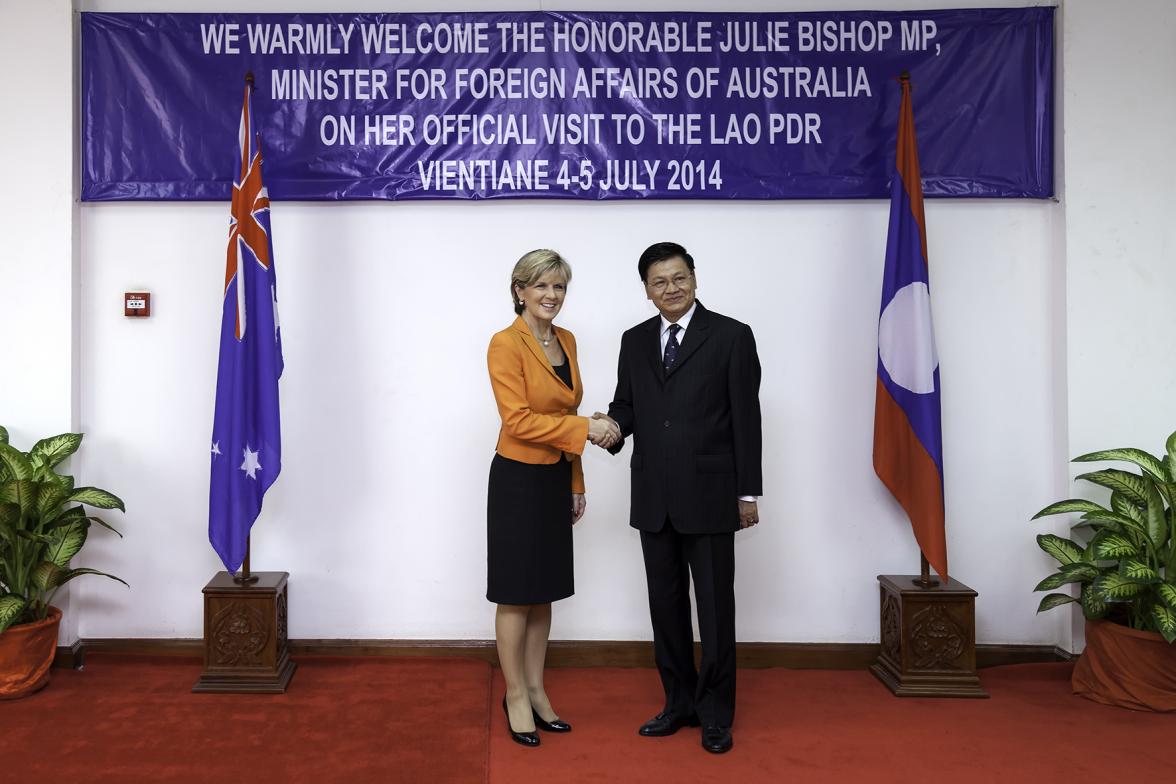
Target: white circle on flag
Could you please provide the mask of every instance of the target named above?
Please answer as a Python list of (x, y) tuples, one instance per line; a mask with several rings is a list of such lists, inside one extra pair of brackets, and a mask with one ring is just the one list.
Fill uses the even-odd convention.
[(938, 364), (931, 318), (929, 289), (924, 282), (914, 282), (900, 289), (886, 306), (880, 318), (879, 327), (879, 353), (883, 365), (895, 383), (913, 393), (926, 394), (935, 391), (934, 374)]

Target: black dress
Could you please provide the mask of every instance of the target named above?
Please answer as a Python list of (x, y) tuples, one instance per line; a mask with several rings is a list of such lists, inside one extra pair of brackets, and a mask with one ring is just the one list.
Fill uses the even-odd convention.
[[(487, 564), (487, 599), (493, 603), (518, 605), (550, 603), (574, 594), (572, 526), (573, 518), (571, 492), (572, 464), (564, 458), (550, 465), (523, 463), (495, 454), (490, 470), (488, 491)], [(565, 386), (572, 387), (570, 361), (553, 368)]]

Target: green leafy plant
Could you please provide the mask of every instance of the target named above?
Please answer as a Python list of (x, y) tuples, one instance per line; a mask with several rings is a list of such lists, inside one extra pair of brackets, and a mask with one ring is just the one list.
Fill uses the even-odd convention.
[(83, 505), (125, 511), (123, 501), (107, 491), (94, 487), (74, 487), (74, 477), (57, 473), (55, 468), (79, 448), (82, 434), (67, 433), (40, 440), (26, 453), (9, 444), (8, 431), (0, 426), (0, 632), (13, 625), (44, 619), (54, 595), (60, 587), (79, 575), (99, 574), (124, 583), (120, 578), (89, 568), (70, 568), (70, 562), (85, 544), (90, 526), (95, 523), (119, 533), (100, 518), (88, 514)]
[(1120, 461), (1135, 465), (1139, 473), (1108, 468), (1075, 477), (1110, 489), (1109, 508), (1089, 500), (1071, 499), (1052, 504), (1036, 514), (1033, 519), (1064, 513), (1081, 513), (1080, 520), (1073, 526), (1074, 538), (1067, 539), (1051, 534), (1037, 535), (1038, 546), (1061, 564), (1058, 571), (1042, 580), (1034, 590), (1051, 591), (1067, 584), (1079, 584), (1082, 590), (1078, 599), (1063, 593), (1050, 593), (1041, 600), (1038, 612), (1079, 601), (1086, 619), (1110, 618), (1136, 629), (1158, 632), (1171, 644), (1176, 638), (1176, 517), (1172, 508), (1176, 495), (1176, 431), (1166, 440), (1166, 455), (1161, 459), (1139, 449), (1127, 448), (1100, 451), (1076, 457), (1073, 462)]

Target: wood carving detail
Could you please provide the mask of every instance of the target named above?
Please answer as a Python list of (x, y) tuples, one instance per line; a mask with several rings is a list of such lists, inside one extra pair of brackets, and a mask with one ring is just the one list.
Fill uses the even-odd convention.
[(279, 659), (285, 651), (287, 646), (288, 636), (287, 607), (287, 598), (286, 591), (284, 590), (277, 596), (277, 641), (278, 647), (277, 654)]
[(911, 645), (913, 653), (913, 667), (919, 669), (962, 669), (956, 661), (964, 651), (967, 643), (968, 635), (961, 625), (940, 605), (934, 605), (919, 612), (914, 616), (911, 631)]
[(236, 601), (230, 603), (215, 616), (212, 626), (213, 665), (218, 666), (263, 666), (261, 655), (269, 638), (269, 627), (264, 616), (256, 607), (244, 602)]
[(881, 646), (883, 654), (895, 662), (900, 661), (901, 636), (899, 606), (895, 596), (889, 593), (884, 596), (881, 618)]

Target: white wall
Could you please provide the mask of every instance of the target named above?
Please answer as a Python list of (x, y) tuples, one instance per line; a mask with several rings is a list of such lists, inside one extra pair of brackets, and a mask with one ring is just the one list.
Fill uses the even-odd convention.
[[(511, 320), (505, 292), (510, 265), (527, 248), (551, 245), (572, 259), (576, 275), (561, 322), (578, 334), (588, 410), (608, 404), (620, 330), (652, 313), (635, 274), (636, 256), (651, 241), (671, 238), (688, 245), (698, 260), (701, 299), (755, 327), (764, 367), (765, 487), (761, 526), (737, 537), (740, 640), (869, 642), (878, 638), (876, 574), (916, 569), (918, 555), (906, 521), (875, 478), (870, 465), (877, 307), (887, 208), (886, 202), (669, 203), (575, 204), (524, 201), (487, 203), (275, 204), (273, 217), (287, 367), (282, 384), (285, 467), (254, 534), (254, 567), (291, 571), (293, 637), (484, 638), (492, 635), (492, 609), (484, 600), (484, 490), (497, 425), (483, 361), (488, 336)], [(87, 433), (81, 476), (126, 498), (125, 541), (96, 536), (87, 560), (129, 579), (131, 591), (96, 579), (83, 585), (79, 611), (82, 637), (200, 636), (200, 588), (220, 565), (206, 542), (207, 456), (214, 383), (226, 204), (86, 204), (81, 208), (81, 426)], [(954, 575), (978, 590), (978, 639), (988, 643), (1070, 643), (1069, 619), (1059, 612), (1036, 618), (1032, 587), (1048, 568), (1031, 537), (1049, 527), (1026, 522), (1033, 512), (1067, 492), (1062, 466), (1079, 424), (1066, 420), (1066, 323), (1075, 341), (1074, 281), (1064, 285), (1065, 255), (1079, 239), (1059, 202), (929, 201), (927, 211), (938, 339), (943, 366), (949, 550)], [(639, 543), (626, 524), (627, 460), (588, 453), (589, 513), (577, 532), (577, 595), (556, 607), (554, 638), (648, 639)], [(1075, 33), (1104, 38), (1097, 4), (1068, 2), (1064, 11), (1067, 47)], [(1067, 72), (1066, 132), (1095, 123), (1103, 110), (1088, 99)], [(121, 292), (141, 287), (153, 291), (155, 316), (140, 323), (121, 316)], [(94, 2), (89, 10), (220, 10), (216, 4)], [(1066, 139), (1067, 186), (1091, 163)], [(435, 4), (352, 3), (347, 10), (435, 8)], [(249, 10), (322, 9), (322, 5), (286, 2), (251, 3)], [(934, 8), (952, 3), (873, 2), (838, 7)], [(739, 10), (801, 10), (814, 4), (752, 2)], [(462, 9), (537, 8), (540, 3), (463, 3)], [(1163, 410), (1158, 394), (1135, 411), (1143, 423)], [(714, 3), (645, 3), (651, 8), (714, 9)], [(1176, 13), (1156, 6), (1151, 17), (1171, 23)], [(1103, 416), (1078, 402), (1084, 424)], [(1162, 245), (1143, 239), (1152, 252), (1158, 274)], [(576, 2), (558, 7), (598, 9), (602, 3)], [(1147, 355), (1163, 357), (1157, 338)]]
[[(37, 5), (0, 0), (0, 73), (5, 74), (0, 99), (0, 241), (0, 425), (7, 427), (14, 445), (26, 450), (44, 436), (76, 430), (77, 263), (76, 230), (78, 209), (73, 197), (75, 167), (73, 113), (72, 17), (70, 0), (48, 0)], [(66, 613), (60, 632), (62, 642), (71, 644), (77, 636), (78, 613), (70, 611), (69, 596), (63, 593), (56, 600)]]
[(26, 449), (39, 438), (72, 426), (74, 311), (72, 65), (68, 55), (73, 42), (70, 2), (48, 2), (34, 11), (13, 0), (0, 0), (0, 71), (8, 75), (3, 88), (4, 119), (0, 124), (0, 150), (4, 150), (0, 204), (4, 230), (0, 253), (0, 333), (3, 337), (3, 376), (0, 382), (0, 423), (9, 428), (14, 443)]
[[(739, 632), (742, 639), (857, 641), (877, 637), (876, 574), (918, 569), (908, 526), (874, 477), (870, 466), (876, 318), (887, 210), (886, 203), (730, 204), (660, 203), (635, 205), (525, 204), (278, 205), (272, 210), (287, 362), (283, 381), (284, 475), (271, 491), (254, 540), (254, 568), (285, 569), (293, 575), (292, 635), (310, 637), (490, 637), (491, 612), (484, 600), (484, 491), (497, 423), (483, 363), (488, 336), (511, 320), (506, 282), (513, 259), (532, 246), (556, 246), (572, 260), (576, 274), (561, 322), (578, 333), (588, 411), (610, 400), (620, 330), (651, 314), (634, 269), (639, 250), (657, 238), (676, 237), (699, 259), (700, 296), (714, 309), (738, 315), (756, 327), (764, 367), (765, 491), (762, 526), (739, 537)], [(151, 594), (88, 584), (83, 636), (199, 635), (199, 589), (218, 565), (205, 543), (208, 441), (221, 284), (211, 273), (220, 261), (224, 205), (92, 205), (82, 210), (88, 263), (82, 314), (91, 343), (82, 372), (104, 379), (84, 391), (83, 424), (91, 436), (87, 478), (125, 494), (131, 539), (100, 550), (102, 561)], [(1049, 356), (1049, 202), (934, 203), (929, 206), (932, 260), (942, 259), (934, 282), (944, 378), (951, 551), (956, 574), (982, 592), (980, 636), (987, 641), (1035, 641), (1048, 635), (1033, 619), (1027, 585), (1008, 576), (1033, 573), (1035, 556), (1025, 543), (1025, 519), (1051, 495), (1050, 390), (1043, 367)], [(577, 597), (558, 606), (555, 637), (641, 639), (648, 635), (638, 541), (625, 523), (628, 460), (588, 453), (589, 510), (577, 533)], [(127, 321), (119, 310), (120, 291), (142, 285), (154, 291), (156, 315), (148, 322)], [(125, 380), (123, 369), (137, 361), (147, 372), (141, 383)], [(1008, 453), (1019, 442), (1023, 463)]]
[[(1166, 437), (1176, 428), (1176, 373), (1172, 338), (1176, 333), (1176, 229), (1172, 228), (1176, 209), (1176, 157), (1173, 153), (1172, 130), (1176, 125), (1176, 95), (1170, 82), (1176, 71), (1176, 7), (1162, 0), (1111, 4), (1088, 0), (1068, 0), (1065, 10), (1064, 38), (1067, 55), (1065, 114), (1067, 173), (1067, 295), (1070, 456), (1103, 449), (1132, 445), (1162, 456)], [(1105, 493), (1079, 484), (1077, 493), (1105, 501)], [(1075, 624), (1075, 644), (1080, 644), (1081, 624)]]

